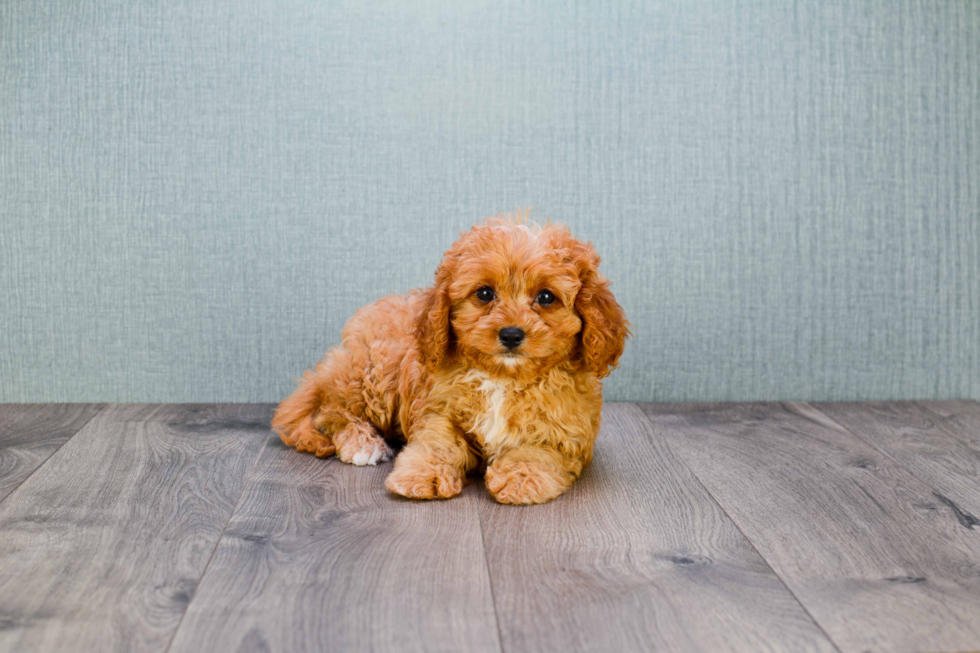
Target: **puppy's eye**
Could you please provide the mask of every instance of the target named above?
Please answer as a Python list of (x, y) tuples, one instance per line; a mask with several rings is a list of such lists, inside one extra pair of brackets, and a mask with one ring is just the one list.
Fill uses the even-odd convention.
[(495, 296), (493, 289), (488, 286), (484, 286), (476, 291), (476, 295), (479, 300), (485, 303), (487, 303), (493, 300)]
[(547, 306), (553, 303), (556, 299), (552, 292), (546, 289), (542, 289), (538, 294), (536, 298), (537, 303), (543, 306)]

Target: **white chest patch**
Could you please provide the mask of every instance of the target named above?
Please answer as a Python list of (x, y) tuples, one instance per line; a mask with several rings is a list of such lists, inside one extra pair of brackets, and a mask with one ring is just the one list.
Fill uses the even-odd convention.
[(478, 388), (484, 395), (484, 410), (474, 421), (474, 431), (482, 438), (485, 445), (491, 445), (497, 442), (506, 434), (507, 422), (504, 410), (507, 397), (507, 385), (501, 381), (485, 378)]

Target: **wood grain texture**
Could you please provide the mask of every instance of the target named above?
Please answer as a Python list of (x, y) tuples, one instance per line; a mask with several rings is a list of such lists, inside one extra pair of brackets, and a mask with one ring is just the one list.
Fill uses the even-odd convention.
[(939, 418), (940, 424), (950, 432), (954, 433), (959, 437), (974, 446), (980, 447), (980, 403), (972, 400), (954, 400), (950, 401), (940, 401), (918, 402)]
[(128, 406), (108, 406), (62, 447), (0, 507), (0, 650), (93, 651), (165, 651), (269, 432), (270, 406)]
[(392, 464), (360, 468), (295, 452), (273, 437), (269, 442), (175, 638), (171, 651), (415, 651), (500, 651), (477, 511), (478, 486), (468, 486), (461, 496), (447, 501), (415, 502), (388, 494), (382, 483)]
[(552, 503), (530, 507), (503, 506), (489, 501), (481, 502), (481, 515), (503, 643), (507, 651), (790, 651), (834, 650), (832, 644), (686, 467), (668, 449), (661, 434), (653, 430), (637, 406), (626, 404), (606, 404), (594, 462), (570, 491)]
[(0, 502), (4, 499), (38, 468), (60, 447), (103, 408), (103, 404), (0, 404)]
[(980, 532), (961, 523), (954, 511), (935, 496), (932, 488), (807, 404), (646, 405), (644, 411), (669, 439), (670, 447), (683, 459), (838, 646), (845, 651), (980, 650)]
[(863, 402), (819, 404), (813, 406), (868, 444), (891, 458), (933, 489), (937, 498), (959, 514), (964, 523), (980, 526), (977, 516), (980, 516), (980, 429), (959, 426), (946, 420), (935, 411), (944, 411), (942, 406), (931, 406), (933, 402)]

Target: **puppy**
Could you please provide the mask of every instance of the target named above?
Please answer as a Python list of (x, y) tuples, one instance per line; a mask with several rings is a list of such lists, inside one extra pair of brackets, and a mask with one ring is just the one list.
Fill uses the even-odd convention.
[(487, 489), (497, 501), (510, 504), (538, 504), (552, 500), (568, 489), (590, 462), (601, 416), (602, 379), (616, 366), (630, 332), (623, 312), (597, 268), (600, 260), (591, 244), (577, 241), (563, 225), (537, 226), (507, 217), (490, 219), (460, 237), (444, 256), (431, 288), (385, 298), (357, 311), (342, 331), (342, 344), (328, 351), (315, 370), (305, 372), (296, 391), (279, 405), (272, 424), (286, 444), (321, 457), (335, 454), (344, 462), (367, 466), (393, 456), (386, 440), (406, 442), (385, 482), (389, 491), (415, 499), (450, 498), (460, 493), (467, 473), (484, 470)]

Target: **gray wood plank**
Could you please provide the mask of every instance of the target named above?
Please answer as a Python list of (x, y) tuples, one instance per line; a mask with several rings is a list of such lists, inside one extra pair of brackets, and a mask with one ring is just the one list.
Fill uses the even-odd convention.
[(0, 404), (0, 502), (4, 499), (38, 468), (60, 447), (103, 408), (103, 404)]
[(678, 453), (833, 640), (844, 651), (980, 650), (980, 531), (963, 526), (951, 509), (933, 495), (932, 489), (896, 463), (807, 404), (647, 405), (643, 409), (667, 436), (672, 449)]
[(935, 496), (961, 515), (963, 520), (980, 525), (976, 515), (980, 515), (980, 443), (972, 443), (969, 428), (959, 428), (935, 412), (944, 410), (940, 405), (930, 407), (931, 402), (850, 402), (843, 403), (814, 404), (813, 407), (826, 415), (871, 446), (887, 455), (935, 490)]
[(107, 406), (0, 505), (0, 650), (99, 651), (165, 651), (269, 433), (272, 406)]
[(942, 426), (962, 439), (976, 447), (980, 447), (980, 403), (972, 400), (955, 400), (951, 401), (940, 401), (916, 402), (938, 417)]
[(530, 507), (503, 506), (487, 500), (480, 505), (490, 571), (505, 651), (834, 651), (833, 645), (740, 532), (689, 471), (667, 447), (662, 434), (653, 430), (639, 408), (630, 404), (606, 404), (593, 463), (570, 491), (550, 504)]
[(499, 643), (477, 512), (475, 485), (465, 488), (462, 495), (447, 501), (415, 502), (388, 493), (382, 483), (392, 463), (371, 467), (357, 467), (296, 452), (273, 437), (267, 446), (173, 642), (172, 651), (403, 651), (499, 651)]

